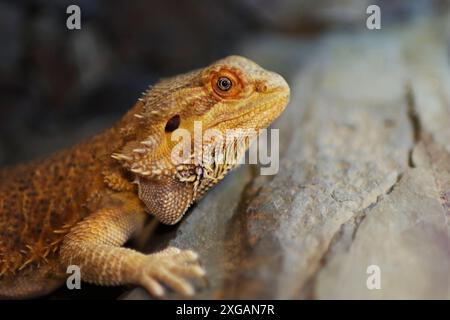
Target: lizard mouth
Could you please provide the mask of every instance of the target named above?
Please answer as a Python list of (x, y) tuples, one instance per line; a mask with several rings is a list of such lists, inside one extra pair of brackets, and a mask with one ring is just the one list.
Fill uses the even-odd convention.
[[(234, 129), (239, 129), (239, 125), (241, 125), (243, 130), (251, 128), (251, 124), (254, 124), (254, 129), (266, 127), (280, 115), (289, 101), (289, 93), (284, 94), (277, 94), (265, 99), (256, 106), (251, 108), (247, 112), (243, 113), (238, 111), (227, 115), (222, 119), (220, 118), (207, 128), (227, 127), (226, 124), (230, 122), (235, 122)], [(259, 121), (255, 121), (256, 115), (258, 115), (257, 119), (263, 119)], [(247, 108), (245, 104), (242, 108)], [(275, 117), (272, 115), (275, 113)]]

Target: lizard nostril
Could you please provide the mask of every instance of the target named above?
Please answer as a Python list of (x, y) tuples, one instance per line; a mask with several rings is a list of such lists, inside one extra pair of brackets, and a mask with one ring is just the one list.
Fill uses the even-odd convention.
[(266, 83), (261, 83), (261, 82), (257, 84), (257, 91), (260, 92), (264, 93), (268, 91), (268, 87)]
[(176, 130), (179, 127), (180, 123), (180, 116), (178, 115), (176, 115), (171, 118), (170, 118), (166, 124), (165, 129), (166, 132), (172, 132)]

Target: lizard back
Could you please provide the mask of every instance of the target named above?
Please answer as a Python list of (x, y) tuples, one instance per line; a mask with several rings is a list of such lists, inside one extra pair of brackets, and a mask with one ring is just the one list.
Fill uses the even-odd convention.
[[(23, 274), (32, 271), (34, 267), (40, 267), (46, 264), (52, 264), (57, 258), (59, 246), (65, 235), (71, 227), (89, 214), (89, 207), (94, 205), (104, 191), (104, 179), (102, 172), (107, 152), (106, 147), (110, 134), (102, 134), (87, 142), (56, 153), (50, 157), (27, 164), (8, 168), (0, 169), (0, 278), (14, 275), (19, 272)], [(57, 268), (48, 268), (53, 272)]]

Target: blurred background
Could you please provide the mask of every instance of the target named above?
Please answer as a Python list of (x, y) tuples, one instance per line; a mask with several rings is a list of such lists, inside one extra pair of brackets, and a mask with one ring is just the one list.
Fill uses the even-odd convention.
[[(257, 40), (260, 49), (273, 55), (280, 54), (279, 61), (293, 46), (280, 47), (269, 42), (275, 36), (295, 38), (298, 43), (309, 42), (327, 32), (341, 30), (350, 32), (365, 29), (366, 9), (369, 4), (382, 5), (383, 26), (442, 11), (448, 4), (443, 0), (386, 1), (364, 0), (241, 0), (219, 1), (197, 0), (175, 1), (151, 0), (117, 1), (86, 0), (82, 1), (62, 0), (0, 0), (0, 166), (28, 160), (76, 142), (109, 125), (129, 108), (146, 88), (160, 78), (203, 66), (225, 55), (242, 52)], [(81, 7), (82, 30), (67, 30), (66, 25), (66, 7), (75, 3)], [(277, 62), (284, 69), (277, 72), (290, 72), (293, 63)], [(250, 57), (258, 62), (266, 52), (256, 52)]]

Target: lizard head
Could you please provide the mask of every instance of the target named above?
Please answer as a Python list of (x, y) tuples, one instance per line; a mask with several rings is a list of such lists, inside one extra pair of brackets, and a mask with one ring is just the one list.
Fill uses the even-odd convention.
[[(211, 187), (223, 178), (225, 174), (237, 164), (236, 159), (242, 156), (259, 129), (265, 128), (281, 114), (289, 100), (290, 88), (280, 75), (266, 70), (250, 60), (239, 56), (229, 56), (214, 63), (207, 67), (161, 81), (147, 91), (131, 111), (123, 119), (122, 131), (128, 133), (124, 146), (112, 156), (135, 176), (135, 181), (138, 185), (139, 196), (151, 214), (155, 215), (160, 222), (167, 224), (173, 224), (179, 221), (192, 203), (197, 200)], [(235, 143), (225, 143), (231, 130)]]

